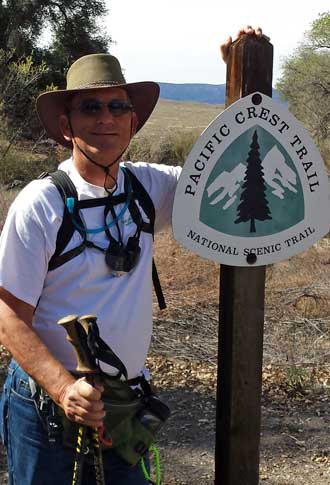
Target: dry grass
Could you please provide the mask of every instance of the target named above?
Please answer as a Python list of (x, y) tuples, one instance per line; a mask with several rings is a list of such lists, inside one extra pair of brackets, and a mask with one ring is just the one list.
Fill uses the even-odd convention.
[[(330, 239), (323, 239), (307, 251), (290, 259), (267, 268), (265, 318), (263, 389), (263, 409), (264, 421), (261, 446), (261, 480), (272, 485), (329, 484), (329, 457), (328, 442), (330, 370), (330, 295)], [(168, 306), (167, 310), (161, 312), (154, 303), (154, 334), (148, 365), (154, 377), (154, 382), (162, 391), (172, 408), (172, 420), (166, 430), (168, 437), (160, 442), (165, 479), (164, 485), (211, 484), (214, 453), (215, 400), (218, 333), (219, 265), (201, 258), (179, 246), (168, 231), (156, 236), (155, 252), (157, 265)], [(193, 130), (202, 131), (220, 111), (221, 107), (161, 101), (139, 137), (149, 137), (152, 143), (175, 131)], [(2, 189), (0, 193), (0, 229), (9, 204), (16, 192)], [(0, 378), (10, 355), (0, 348)], [(6, 476), (0, 453), (0, 483), (6, 483)], [(60, 153), (59, 159), (64, 159), (64, 153)]]
[(138, 137), (150, 137), (154, 139), (162, 138), (170, 132), (181, 131), (191, 131), (195, 130), (200, 133), (209, 125), (211, 121), (223, 111), (223, 105), (214, 105), (202, 103), (180, 102), (161, 99), (157, 105), (153, 113), (148, 121), (138, 135)]
[[(323, 239), (307, 251), (287, 261), (267, 267), (265, 312), (261, 450), (260, 481), (272, 485), (329, 484), (329, 463), (328, 437), (330, 382), (329, 279), (330, 275), (329, 252), (329, 239)], [(174, 410), (174, 417), (160, 446), (167, 485), (213, 484), (214, 450), (215, 400), (217, 382), (218, 312), (219, 290), (219, 265), (201, 258), (178, 246), (169, 232), (157, 235), (155, 256), (168, 306), (166, 311), (160, 312), (155, 304), (155, 317), (154, 336), (148, 363), (158, 389), (162, 390)], [(200, 446), (197, 450), (191, 445), (198, 440)]]
[[(308, 251), (288, 260), (267, 268), (264, 355), (265, 363), (274, 363), (290, 366), (312, 366), (330, 364), (330, 349), (328, 328), (330, 311), (329, 287), (330, 265), (329, 253), (330, 245), (329, 239), (324, 239)], [(205, 359), (212, 363), (216, 363), (219, 289), (219, 265), (202, 259), (177, 245), (169, 233), (163, 233), (156, 238), (156, 252), (162, 283), (168, 304), (168, 309), (162, 313), (155, 308), (155, 316), (156, 330), (153, 348), (163, 355), (190, 356), (196, 359)], [(148, 139), (149, 145), (162, 139), (170, 133), (189, 131), (201, 132), (222, 110), (222, 106), (183, 102), (160, 100), (150, 119), (138, 135), (138, 139)], [(2, 189), (0, 193), (0, 230), (9, 204), (16, 192)], [(56, 154), (58, 159), (64, 159), (68, 154), (59, 149)], [(21, 151), (25, 153), (27, 147), (21, 147)], [(209, 339), (201, 338), (207, 335)]]
[(223, 109), (223, 105), (211, 105), (198, 103), (184, 102), (177, 102), (165, 100), (160, 100), (155, 109), (151, 117), (141, 131), (134, 138), (125, 154), (124, 158), (134, 161), (143, 160), (149, 162), (162, 163), (174, 165), (182, 165), (193, 145), (200, 135), (203, 130), (209, 125), (211, 121), (221, 113)]
[[(330, 364), (330, 301), (328, 296), (330, 288), (329, 239), (323, 239), (307, 251), (290, 259), (267, 268), (265, 314), (264, 365), (275, 364), (287, 369), (290, 373), (293, 368), (304, 367), (312, 371)], [(162, 355), (183, 358), (187, 360), (206, 361), (215, 365), (217, 361), (217, 344), (219, 285), (219, 265), (201, 258), (182, 248), (174, 241), (169, 233), (163, 233), (156, 238), (156, 260), (169, 309), (160, 313), (155, 303), (155, 333), (152, 350)]]
[(14, 190), (7, 190), (2, 186), (0, 184), (0, 233), (2, 229), (9, 207), (14, 199), (18, 191), (13, 189)]

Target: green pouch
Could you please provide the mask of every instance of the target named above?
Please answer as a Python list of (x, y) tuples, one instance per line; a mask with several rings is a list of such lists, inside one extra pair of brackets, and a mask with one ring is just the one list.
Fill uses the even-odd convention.
[(122, 419), (122, 415), (120, 410), (116, 417), (116, 408), (122, 406), (115, 403), (104, 400), (107, 413), (105, 420), (105, 428), (110, 435), (113, 441), (112, 447), (124, 460), (133, 465), (135, 465), (155, 441), (156, 436), (158, 432), (170, 415), (170, 411), (166, 404), (159, 400), (156, 395), (152, 394), (141, 398), (139, 404), (135, 409), (135, 413), (131, 414), (133, 407), (126, 406), (129, 410), (126, 414), (126, 418)]
[[(160, 418), (150, 412), (148, 404), (151, 399), (159, 401), (153, 394), (150, 396), (138, 396), (136, 392), (124, 381), (113, 379), (105, 378), (103, 382), (104, 388), (103, 398), (106, 414), (104, 420), (105, 438), (108, 442), (111, 437), (111, 447), (101, 443), (101, 449), (106, 450), (113, 449), (120, 456), (130, 464), (135, 465), (155, 441), (155, 434), (166, 419), (162, 414)], [(61, 409), (63, 428), (63, 445), (71, 448), (75, 448), (78, 434), (79, 425), (68, 420)], [(148, 427), (149, 423), (143, 426), (143, 419), (147, 416), (153, 418), (152, 428)], [(166, 408), (169, 411), (165, 403), (160, 404)]]
[(127, 462), (133, 465), (136, 465), (144, 454), (149, 450), (150, 446), (154, 443), (155, 439), (155, 435), (153, 433), (140, 423), (136, 416), (130, 420), (130, 439), (119, 444), (116, 449), (117, 454), (123, 458)]
[[(106, 377), (103, 379), (104, 391), (102, 396), (106, 413), (104, 420), (104, 427), (106, 434), (106, 438), (111, 437), (112, 443), (111, 448), (115, 448), (119, 444), (128, 439), (132, 434), (130, 422), (134, 416), (143, 406), (143, 398), (137, 396), (136, 392), (134, 392), (128, 384), (118, 379), (111, 379)], [(75, 449), (79, 424), (74, 423), (67, 419), (63, 411), (59, 408), (63, 423), (63, 445)], [(110, 448), (102, 443), (102, 449), (108, 449)]]

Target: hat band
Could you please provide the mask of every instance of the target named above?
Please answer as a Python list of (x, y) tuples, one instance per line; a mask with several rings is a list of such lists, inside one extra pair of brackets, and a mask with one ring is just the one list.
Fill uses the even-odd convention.
[(89, 82), (88, 84), (78, 85), (68, 89), (72, 89), (70, 90), (78, 89), (86, 89), (94, 87), (104, 87), (116, 85), (124, 84), (124, 82), (118, 81), (109, 80), (109, 81), (106, 80), (104, 81)]

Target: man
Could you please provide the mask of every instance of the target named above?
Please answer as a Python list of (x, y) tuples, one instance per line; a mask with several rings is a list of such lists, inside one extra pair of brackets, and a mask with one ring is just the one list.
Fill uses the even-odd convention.
[[(93, 54), (77, 60), (67, 74), (67, 89), (42, 94), (37, 101), (37, 111), (49, 135), (63, 146), (72, 148), (72, 157), (59, 166), (75, 185), (79, 201), (89, 201), (123, 194), (124, 198), (117, 206), (111, 205), (106, 215), (103, 205), (87, 206), (79, 211), (80, 219), (75, 218), (74, 208), (67, 207), (76, 230), (63, 252), (82, 248), (73, 258), (49, 271), (49, 264), (56, 249), (57, 235), (62, 223), (64, 210), (62, 197), (50, 178), (33, 181), (23, 189), (11, 207), (1, 235), (0, 252), (0, 340), (13, 355), (1, 401), (1, 433), (6, 447), (10, 484), (71, 484), (74, 453), (59, 443), (50, 445), (44, 421), (34, 397), (34, 387), (42, 388), (71, 421), (93, 428), (101, 428), (105, 414), (101, 385), (92, 385), (84, 378), (73, 377), (76, 362), (72, 347), (66, 340), (65, 330), (56, 324), (59, 319), (70, 314), (97, 314), (100, 334), (126, 366), (129, 380), (142, 376), (151, 335), (152, 317), (151, 293), (152, 235), (137, 228), (128, 207), (128, 186), (126, 168), (140, 181), (152, 200), (156, 212), (155, 227), (157, 231), (170, 223), (173, 199), (180, 168), (140, 163), (121, 163), (121, 158), (135, 133), (140, 130), (149, 117), (158, 99), (159, 87), (153, 82), (125, 83), (117, 58), (104, 54)], [(113, 485), (141, 485), (147, 483), (140, 465), (131, 466), (118, 456), (115, 451), (105, 451), (104, 456), (106, 483)], [(128, 270), (118, 271), (112, 267), (132, 240), (141, 249)], [(115, 369), (104, 363), (101, 368), (112, 376)], [(225, 59), (231, 39), (220, 48)], [(138, 203), (141, 218), (148, 223), (148, 217)], [(262, 34), (248, 27), (239, 33)], [(114, 246), (119, 250), (111, 254)], [(85, 483), (94, 483), (88, 478)]]

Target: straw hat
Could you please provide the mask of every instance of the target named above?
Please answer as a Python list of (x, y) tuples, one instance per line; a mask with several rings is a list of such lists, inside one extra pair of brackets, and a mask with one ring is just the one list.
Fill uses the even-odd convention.
[(151, 114), (157, 102), (159, 95), (159, 85), (154, 82), (146, 82), (126, 83), (120, 64), (117, 58), (109, 54), (90, 54), (80, 58), (72, 64), (67, 74), (67, 86), (65, 90), (58, 90), (46, 92), (40, 95), (37, 100), (37, 111), (40, 119), (49, 136), (56, 141), (65, 147), (72, 148), (72, 143), (64, 138), (59, 126), (59, 118), (61, 114), (65, 113), (66, 102), (68, 97), (75, 93), (88, 90), (104, 88), (123, 88), (127, 93), (138, 117), (138, 122), (137, 131), (141, 129)]

